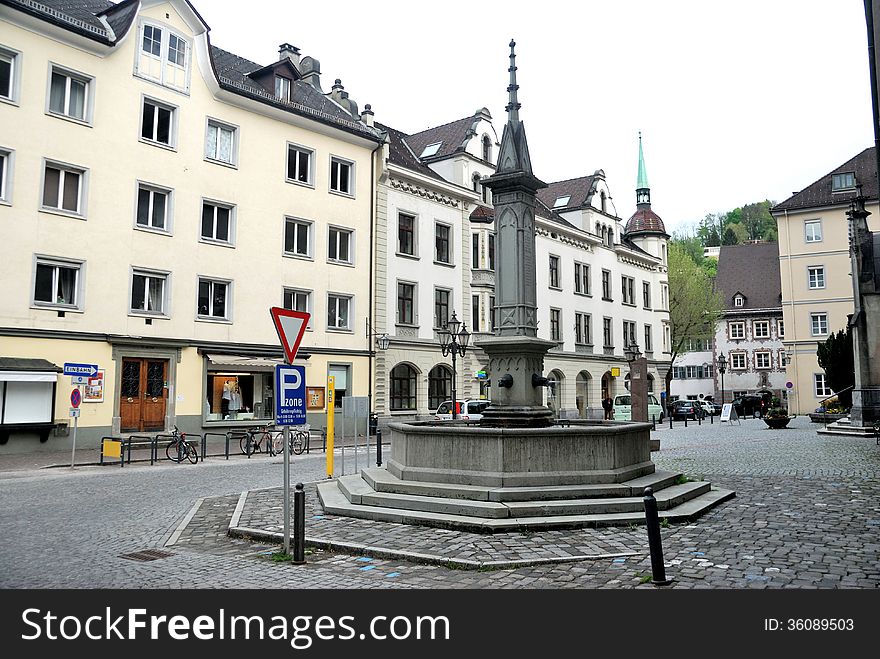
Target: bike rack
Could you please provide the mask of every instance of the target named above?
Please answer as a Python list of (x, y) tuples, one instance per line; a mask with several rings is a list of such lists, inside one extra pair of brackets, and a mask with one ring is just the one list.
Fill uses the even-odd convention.
[(104, 465), (104, 454), (103, 450), (104, 444), (104, 440), (120, 441), (122, 445), (120, 452), (120, 467), (124, 467), (125, 459), (125, 446), (126, 440), (122, 438), (118, 437), (110, 436), (105, 436), (101, 438), (101, 451), (99, 463), (100, 465)]
[(227, 460), (229, 459), (229, 440), (228, 433), (209, 432), (202, 434), (202, 445), (203, 461), (207, 456), (207, 440), (209, 436), (213, 436), (220, 437), (224, 438), (226, 446), (226, 451), (225, 455)]
[(133, 443), (142, 443), (149, 442), (150, 454), (150, 464), (153, 465), (158, 461), (158, 450), (157, 437), (145, 435), (131, 435), (125, 440), (125, 444), (127, 453), (127, 460), (130, 465), (131, 461), (131, 451)]
[[(227, 443), (226, 450), (227, 458), (228, 460), (229, 445), (229, 441), (233, 439), (240, 440), (249, 434), (245, 431), (227, 431)], [(250, 459), (250, 455), (254, 452), (252, 451), (246, 455), (249, 460)]]

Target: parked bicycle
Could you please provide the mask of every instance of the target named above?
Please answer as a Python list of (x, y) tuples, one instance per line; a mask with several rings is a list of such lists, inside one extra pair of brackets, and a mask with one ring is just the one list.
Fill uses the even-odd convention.
[(248, 455), (265, 451), (270, 455), (275, 455), (274, 434), (272, 430), (269, 426), (262, 426), (246, 430), (240, 439), (240, 448), (243, 454)]
[(186, 433), (180, 431), (176, 425), (171, 433), (172, 439), (166, 447), (166, 455), (169, 460), (178, 463), (182, 463), (185, 459), (194, 464), (198, 462), (198, 450), (190, 442), (186, 440)]

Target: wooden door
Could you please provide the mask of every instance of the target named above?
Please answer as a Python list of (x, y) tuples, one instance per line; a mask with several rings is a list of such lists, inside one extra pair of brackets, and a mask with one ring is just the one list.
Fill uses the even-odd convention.
[(122, 368), (120, 408), (121, 432), (161, 431), (165, 429), (165, 421), (167, 398), (167, 389), (166, 385), (168, 365), (166, 360), (132, 358), (124, 358)]

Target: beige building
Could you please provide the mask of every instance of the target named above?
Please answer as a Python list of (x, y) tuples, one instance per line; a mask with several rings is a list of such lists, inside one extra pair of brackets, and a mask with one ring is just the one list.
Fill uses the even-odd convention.
[[(178, 0), (131, 2), (10, 0), (0, 7), (0, 223), (4, 227), (0, 255), (0, 357), (98, 364), (103, 376), (88, 384), (79, 422), (78, 443), (95, 445), (102, 435), (166, 430), (175, 425), (192, 432), (220, 431), (273, 418), (272, 369), (283, 355), (268, 312), (271, 306), (288, 306), (313, 313), (300, 351), (311, 391), (309, 421), (323, 423), (327, 375), (336, 375), (338, 389), (349, 395), (370, 395), (371, 344), (365, 329), (372, 304), (370, 274), (375, 156), (384, 139), (367, 109), (362, 116), (338, 80), (329, 93), (322, 92), (319, 62), (285, 43), (274, 63), (264, 67), (212, 46), (208, 27), (189, 2)], [(59, 377), (52, 407), (55, 421), (68, 422), (69, 378)], [(2, 384), (14, 402), (28, 386), (5, 378)], [(36, 439), (15, 436), (0, 450), (17, 451)], [(55, 431), (43, 447), (70, 446)], [(18, 418), (8, 404), (2, 413)]]
[(794, 384), (789, 396), (789, 408), (801, 414), (812, 412), (822, 400), (832, 394), (817, 360), (817, 346), (831, 334), (845, 328), (854, 308), (848, 236), (848, 220), (846, 214), (859, 189), (867, 199), (868, 223), (871, 231), (877, 231), (880, 226), (875, 148), (869, 148), (770, 210), (777, 221), (784, 332), (784, 345), (792, 360), (786, 367), (787, 380)]

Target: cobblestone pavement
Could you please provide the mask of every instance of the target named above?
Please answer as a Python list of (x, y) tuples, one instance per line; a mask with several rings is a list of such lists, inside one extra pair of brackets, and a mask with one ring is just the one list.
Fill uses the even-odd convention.
[[(255, 524), (266, 515), (276, 531), (282, 521), (277, 486), (281, 481), (281, 460), (262, 457), (200, 464), (23, 472), (0, 480), (0, 494), (6, 504), (0, 512), (0, 587), (242, 588), (653, 588), (645, 582), (652, 574), (643, 527), (484, 535), (372, 522), (373, 544), (403, 543), (407, 550), (444, 557), (547, 559), (560, 558), (560, 562), (505, 569), (463, 570), (443, 565), (309, 549), (305, 567), (270, 560), (278, 545), (228, 538), (227, 529), (243, 490), (252, 490), (240, 521)], [(738, 495), (692, 523), (661, 529), (668, 576), (675, 578), (672, 588), (880, 588), (880, 448), (871, 440), (817, 436), (807, 419), (797, 418), (788, 430), (768, 431), (760, 420), (743, 420), (741, 426), (722, 424), (657, 429), (662, 451), (652, 454), (659, 468), (680, 470), (735, 490)], [(355, 520), (322, 515), (310, 492), (307, 537), (317, 537), (335, 527), (354, 537)], [(322, 456), (295, 458), (291, 481), (315, 482), (324, 476)], [(143, 563), (122, 559), (119, 554), (150, 548), (168, 550), (173, 556)], [(572, 562), (572, 555), (594, 556)]]

